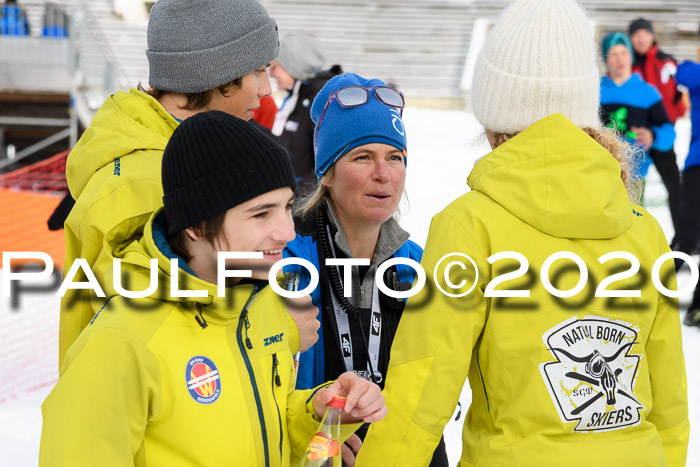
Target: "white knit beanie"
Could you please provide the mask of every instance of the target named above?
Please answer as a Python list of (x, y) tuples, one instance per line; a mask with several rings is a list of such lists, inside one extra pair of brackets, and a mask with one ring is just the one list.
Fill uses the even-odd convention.
[(474, 115), (486, 129), (498, 133), (511, 134), (523, 130), (539, 120), (554, 113), (562, 113), (578, 127), (600, 127), (599, 114), (599, 96), (600, 80), (596, 60), (596, 47), (586, 14), (575, 0), (517, 0), (504, 10), (490, 33), (476, 63), (471, 98)]

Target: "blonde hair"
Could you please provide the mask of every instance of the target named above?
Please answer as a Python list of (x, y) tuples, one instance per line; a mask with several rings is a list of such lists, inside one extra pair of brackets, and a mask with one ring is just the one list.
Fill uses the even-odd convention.
[[(641, 201), (643, 186), (642, 180), (637, 175), (637, 169), (642, 160), (643, 154), (642, 150), (632, 146), (619, 136), (619, 132), (609, 128), (597, 128), (587, 127), (581, 129), (611, 154), (614, 159), (619, 163), (621, 171), (621, 179), (625, 186), (630, 201), (637, 204)], [(518, 132), (511, 134), (495, 133), (491, 132), (493, 139), (493, 145), (494, 149), (520, 133)]]
[[(319, 181), (315, 189), (308, 194), (299, 198), (295, 203), (295, 213), (303, 220), (311, 218), (317, 207), (330, 200), (330, 192), (327, 186), (323, 184)], [(331, 165), (324, 174), (321, 179), (322, 180), (327, 177), (332, 178), (334, 174), (334, 169), (335, 165)]]

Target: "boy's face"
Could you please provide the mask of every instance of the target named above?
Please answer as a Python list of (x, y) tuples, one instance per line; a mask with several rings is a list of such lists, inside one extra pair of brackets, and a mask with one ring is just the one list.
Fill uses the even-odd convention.
[(606, 57), (606, 62), (610, 75), (614, 78), (623, 77), (628, 75), (631, 73), (632, 65), (632, 59), (630, 51), (625, 45), (618, 44), (611, 47), (610, 48)]
[(294, 223), (292, 217), (291, 210), (293, 195), (291, 188), (285, 187), (268, 192), (230, 209), (226, 212), (224, 221), (218, 236), (215, 240), (210, 252), (211, 273), (216, 274), (217, 255), (218, 251), (242, 252), (261, 252), (265, 255), (263, 259), (254, 259), (228, 260), (226, 266), (228, 270), (253, 270), (252, 278), (259, 279), (266, 279), (271, 266), (283, 258), (282, 251), (287, 243), (295, 238)]
[(280, 90), (291, 89), (294, 85), (296, 81), (295, 78), (290, 75), (285, 68), (281, 66), (278, 61), (274, 60), (270, 69), (270, 76), (276, 80)]
[(240, 87), (235, 86), (231, 86), (225, 96), (218, 92), (213, 92), (211, 101), (206, 110), (217, 110), (225, 112), (245, 120), (250, 120), (253, 116), (253, 110), (259, 107), (261, 98), (270, 95), (272, 91), (267, 72), (267, 66), (264, 66), (242, 77)]
[(635, 31), (630, 38), (632, 43), (633, 48), (637, 54), (644, 55), (650, 50), (653, 45), (654, 39), (654, 35), (649, 30), (645, 29), (640, 29)]

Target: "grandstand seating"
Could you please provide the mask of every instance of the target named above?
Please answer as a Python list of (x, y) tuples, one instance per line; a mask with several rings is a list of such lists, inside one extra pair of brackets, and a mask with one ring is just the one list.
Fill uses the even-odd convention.
[[(315, 35), (328, 52), (329, 63), (341, 63), (346, 70), (379, 77), (400, 87), (410, 96), (443, 97), (459, 97), (462, 92), (460, 85), (475, 21), (480, 18), (495, 19), (498, 10), (509, 0), (261, 0), (278, 23), (281, 33), (309, 33)], [(88, 106), (94, 108), (109, 93), (147, 80), (145, 23), (124, 23), (113, 11), (113, 2), (108, 0), (80, 0), (77, 5), (84, 20), (81, 24), (85, 39), (81, 41), (81, 70), (84, 76), (84, 87), (93, 90)], [(700, 22), (700, 3), (696, 0), (621, 0), (616, 1), (582, 0), (596, 24), (597, 38), (614, 29), (625, 29), (629, 21), (639, 16), (646, 16), (654, 21), (659, 41), (663, 49), (680, 59), (693, 59), (697, 57), (698, 36), (692, 33)], [(27, 10), (31, 31), (39, 31), (44, 2), (39, 0), (20, 0), (18, 4)], [(60, 4), (67, 5), (71, 0), (59, 0)]]

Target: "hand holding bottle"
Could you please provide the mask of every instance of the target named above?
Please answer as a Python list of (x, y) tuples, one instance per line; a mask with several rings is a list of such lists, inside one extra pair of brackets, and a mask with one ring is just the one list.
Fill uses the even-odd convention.
[(388, 409), (385, 404), (385, 400), (378, 385), (361, 378), (352, 372), (345, 372), (333, 383), (317, 392), (313, 401), (315, 411), (319, 418), (323, 417), (326, 409), (326, 405), (334, 395), (346, 397), (341, 424), (364, 422), (369, 423), (380, 421), (386, 416)]

